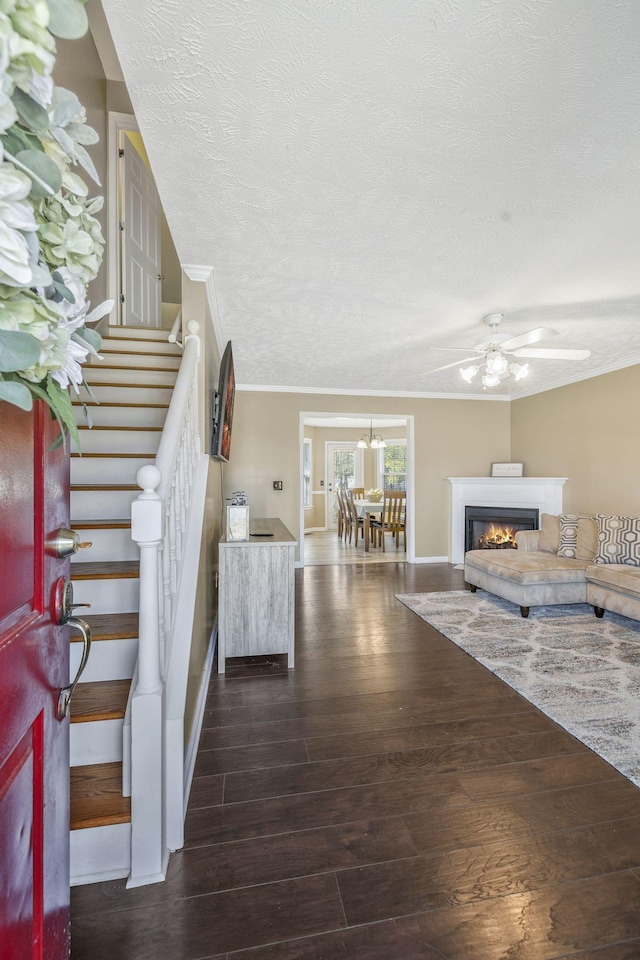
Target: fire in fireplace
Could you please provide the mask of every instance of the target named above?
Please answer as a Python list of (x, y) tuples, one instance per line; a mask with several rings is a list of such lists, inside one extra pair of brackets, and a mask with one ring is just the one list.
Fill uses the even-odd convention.
[(539, 520), (539, 513), (538, 509), (485, 506), (465, 506), (465, 550), (492, 549), (516, 549), (515, 535), (518, 531), (537, 529)]

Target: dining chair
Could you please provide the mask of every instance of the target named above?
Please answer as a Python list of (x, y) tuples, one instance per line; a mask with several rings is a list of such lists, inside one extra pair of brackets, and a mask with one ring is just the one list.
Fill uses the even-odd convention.
[(350, 489), (354, 499), (365, 499), (365, 487), (354, 487)]
[(358, 537), (360, 532), (364, 533), (364, 518), (359, 516), (356, 508), (351, 490), (344, 491), (344, 499), (347, 513), (346, 520), (349, 538), (349, 543), (351, 543), (355, 531), (355, 544), (356, 548), (358, 544)]
[(392, 532), (398, 549), (400, 541), (400, 536), (404, 535), (404, 549), (406, 553), (406, 491), (384, 491), (383, 504), (380, 520), (372, 519), (370, 523), (371, 533), (373, 540), (378, 540), (378, 545), (382, 545), (383, 553), (385, 550), (385, 533)]
[(340, 484), (336, 488), (336, 498), (338, 509), (338, 538), (346, 540), (347, 526), (347, 510), (345, 502), (345, 490)]

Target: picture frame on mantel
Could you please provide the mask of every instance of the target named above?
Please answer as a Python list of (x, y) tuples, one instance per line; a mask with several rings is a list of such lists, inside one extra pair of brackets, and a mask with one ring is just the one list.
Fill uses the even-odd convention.
[(506, 478), (513, 477), (515, 478), (523, 476), (523, 463), (505, 462), (494, 462), (491, 466), (491, 477), (495, 477)]

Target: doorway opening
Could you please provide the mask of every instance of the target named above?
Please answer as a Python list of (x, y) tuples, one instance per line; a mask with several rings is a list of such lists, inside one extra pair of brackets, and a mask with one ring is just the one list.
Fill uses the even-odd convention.
[[(300, 416), (301, 491), (300, 500), (300, 566), (331, 564), (414, 561), (414, 482), (413, 416), (385, 414), (362, 414), (303, 412)], [(369, 538), (367, 550), (361, 523), (357, 547), (355, 543), (355, 528), (351, 528), (351, 538), (340, 535), (339, 503), (336, 495), (338, 487), (355, 492), (355, 502), (370, 495), (375, 499), (385, 490), (405, 491), (406, 550), (404, 536), (396, 547), (396, 538), (386, 534), (384, 551), (378, 540)], [(372, 433), (381, 437), (385, 443), (377, 447), (362, 441), (371, 439)], [(380, 519), (371, 513), (370, 520)]]
[(149, 159), (134, 115), (109, 112), (108, 258), (107, 262), (109, 294), (117, 304), (111, 323), (119, 325), (170, 329), (180, 309), (182, 297), (182, 280), (181, 267), (162, 207)]

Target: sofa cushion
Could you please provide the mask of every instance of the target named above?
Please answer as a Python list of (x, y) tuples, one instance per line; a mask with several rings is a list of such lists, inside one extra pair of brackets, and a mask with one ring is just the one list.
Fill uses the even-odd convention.
[(568, 514), (559, 516), (560, 532), (559, 545), (557, 555), (567, 558), (575, 559), (577, 546), (579, 516)]
[(640, 567), (635, 567), (624, 564), (592, 564), (587, 569), (586, 574), (589, 582), (605, 587), (610, 587), (640, 597)]
[(603, 515), (599, 514), (595, 516), (598, 527), (598, 551), (595, 558), (595, 564), (622, 564), (634, 566), (640, 566), (640, 518)]
[(470, 551), (465, 554), (465, 566), (471, 566), (493, 576), (521, 584), (577, 582), (585, 581), (585, 572), (588, 566), (587, 562), (564, 558), (547, 552), (524, 552), (509, 549), (505, 550), (484, 550)]
[(598, 528), (597, 523), (594, 517), (581, 517), (578, 522), (578, 531), (576, 551), (576, 559), (585, 560), (592, 562), (594, 561), (598, 550)]
[(559, 548), (560, 536), (560, 525), (559, 516), (542, 513), (540, 519), (540, 533), (538, 543), (538, 549), (543, 552), (557, 554)]

